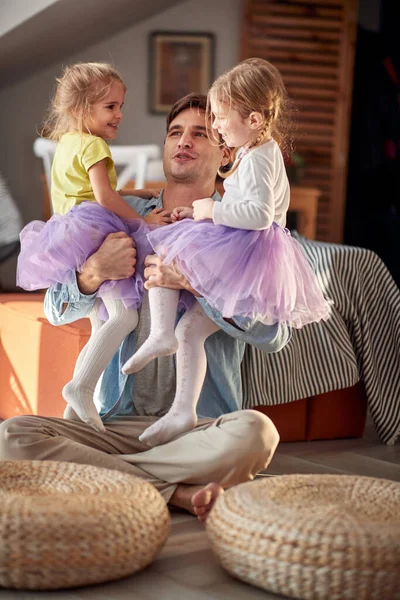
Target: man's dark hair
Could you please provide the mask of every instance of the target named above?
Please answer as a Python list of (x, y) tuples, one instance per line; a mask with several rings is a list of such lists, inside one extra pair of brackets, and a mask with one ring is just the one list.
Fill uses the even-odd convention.
[(167, 134), (171, 123), (182, 111), (189, 109), (197, 109), (206, 113), (207, 103), (207, 96), (203, 94), (195, 93), (190, 93), (179, 100), (173, 105), (166, 119), (166, 129)]

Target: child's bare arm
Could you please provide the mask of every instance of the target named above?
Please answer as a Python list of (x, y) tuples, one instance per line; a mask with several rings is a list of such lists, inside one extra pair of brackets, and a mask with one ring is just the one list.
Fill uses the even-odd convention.
[(142, 219), (143, 218), (124, 201), (118, 192), (114, 191), (111, 187), (105, 162), (105, 160), (103, 160), (90, 167), (88, 171), (90, 180), (96, 201), (102, 206), (123, 219), (128, 219), (138, 218)]

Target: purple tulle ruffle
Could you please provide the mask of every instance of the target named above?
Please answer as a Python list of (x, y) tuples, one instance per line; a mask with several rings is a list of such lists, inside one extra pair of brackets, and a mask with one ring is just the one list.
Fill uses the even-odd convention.
[(225, 317), (242, 316), (253, 318), (269, 325), (282, 321), (296, 328), (330, 317), (330, 304), (325, 298), (318, 284), (317, 279), (299, 243), (282, 227), (275, 223), (266, 230), (251, 230), (237, 229), (204, 221), (197, 222), (190, 219), (185, 220), (155, 230), (146, 235), (155, 252), (164, 259), (165, 265), (175, 260), (177, 265), (193, 287), (215, 308)]
[(120, 299), (126, 307), (139, 308), (143, 295), (143, 262), (146, 255), (152, 253), (152, 249), (145, 235), (151, 230), (141, 218), (125, 221), (95, 202), (85, 202), (74, 207), (65, 215), (54, 214), (48, 222), (32, 221), (20, 233), (21, 251), (18, 259), (17, 278), (17, 285), (29, 291), (47, 288), (57, 283), (69, 283), (73, 281), (74, 273), (81, 270), (87, 258), (97, 250), (109, 233), (124, 232), (134, 240), (137, 253), (137, 261), (134, 275), (128, 279), (103, 282), (98, 291), (98, 297)]

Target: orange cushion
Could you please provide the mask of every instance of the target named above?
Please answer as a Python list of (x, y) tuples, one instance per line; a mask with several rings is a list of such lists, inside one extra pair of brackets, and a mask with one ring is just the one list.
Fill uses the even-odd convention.
[(367, 399), (364, 386), (360, 381), (354, 386), (314, 396), (308, 400), (307, 433), (307, 440), (313, 440), (362, 437), (365, 428), (367, 413)]
[(59, 327), (52, 326), (47, 320), (43, 312), (43, 295), (34, 293), (0, 295), (0, 418), (4, 419), (21, 414), (39, 414), (49, 416), (61, 416), (66, 405), (61, 395), (62, 388), (71, 379), (76, 360), (81, 350), (87, 341), (90, 334), (90, 323), (88, 319), (82, 319), (72, 324)]
[(336, 390), (304, 399), (280, 405), (254, 407), (271, 418), (277, 428), (282, 442), (320, 440), (362, 437), (365, 429), (367, 410), (367, 401), (364, 387), (361, 382), (354, 386), (340, 390)]
[(302, 441), (306, 440), (307, 432), (307, 399), (300, 400), (281, 405), (265, 406), (259, 406), (254, 408), (268, 416), (274, 423), (279, 433), (281, 441), (287, 442), (294, 441)]

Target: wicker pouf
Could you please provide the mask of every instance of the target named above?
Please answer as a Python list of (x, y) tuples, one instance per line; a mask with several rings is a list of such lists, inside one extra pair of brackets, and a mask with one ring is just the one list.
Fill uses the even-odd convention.
[(49, 589), (66, 588), (114, 580), (131, 574), (151, 563), (167, 538), (170, 520), (169, 513), (164, 501), (158, 491), (150, 484), (130, 475), (100, 468), (63, 462), (22, 461), (18, 462), (0, 461), (0, 587), (25, 589)]
[(287, 475), (249, 482), (230, 489), (218, 499), (205, 525), (214, 551), (222, 566), (233, 576), (269, 591), (298, 599), (313, 600), (391, 600), (400, 598), (400, 484), (388, 480), (357, 476), (317, 475)]

